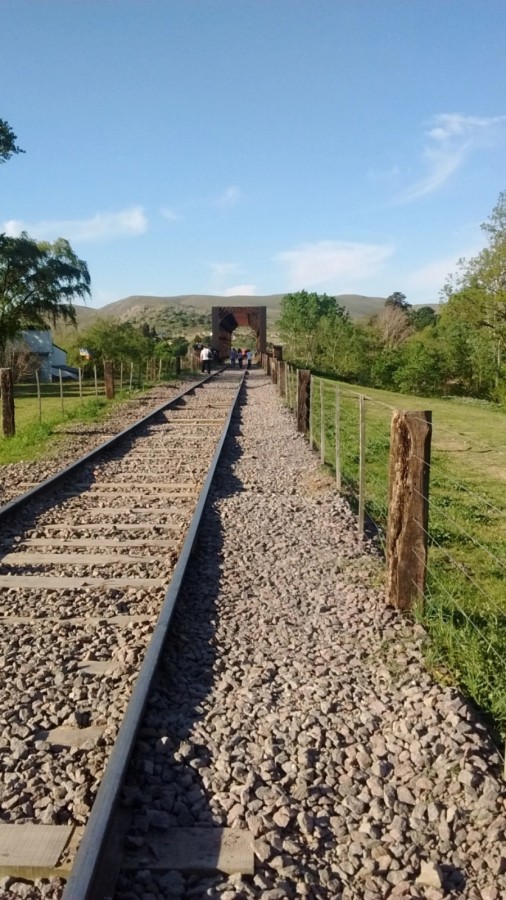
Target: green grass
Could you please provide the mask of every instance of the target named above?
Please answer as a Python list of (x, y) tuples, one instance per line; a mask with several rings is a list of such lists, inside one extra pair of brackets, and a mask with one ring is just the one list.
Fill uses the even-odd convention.
[(493, 721), (498, 730), (506, 734), (506, 451), (504, 439), (506, 432), (506, 410), (488, 404), (410, 396), (352, 386), (314, 377), (313, 429), (316, 448), (320, 446), (320, 380), (324, 390), (325, 463), (335, 470), (335, 411), (336, 385), (340, 396), (340, 450), (343, 490), (356, 506), (359, 471), (359, 394), (365, 395), (366, 441), (366, 511), (370, 525), (373, 520), (381, 543), (384, 537), (388, 508), (388, 462), (392, 409), (433, 410), (433, 429), (429, 495), (429, 560), (425, 601), (414, 613), (428, 631), (427, 661), (435, 673), (458, 684)]
[[(35, 384), (16, 384), (14, 390), (16, 434), (12, 437), (7, 437), (0, 433), (0, 465), (39, 459), (56, 453), (58, 444), (64, 434), (65, 423), (99, 421), (104, 419), (113, 406), (142, 392), (142, 388), (128, 392), (128, 379), (124, 379), (124, 391), (119, 391), (119, 383), (116, 383), (116, 395), (113, 401), (105, 400), (103, 383), (98, 383), (98, 396), (96, 395), (94, 382), (83, 382), (81, 400), (78, 383), (64, 384), (63, 412), (59, 384), (41, 384), (41, 418)], [(143, 388), (153, 386), (146, 384)]]

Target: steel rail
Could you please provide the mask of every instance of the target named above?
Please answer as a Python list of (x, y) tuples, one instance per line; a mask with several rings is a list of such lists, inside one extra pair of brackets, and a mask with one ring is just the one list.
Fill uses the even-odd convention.
[(132, 434), (138, 429), (165, 410), (175, 405), (184, 397), (195, 389), (202, 386), (222, 372), (223, 368), (196, 382), (191, 386), (182, 391), (172, 399), (162, 404), (146, 415), (73, 462), (58, 472), (41, 482), (37, 486), (32, 488), (0, 507), (0, 521), (5, 521), (11, 514), (15, 514), (28, 505), (36, 498), (50, 491), (85, 464), (96, 458), (107, 449), (114, 446), (130, 434)]
[(113, 821), (120, 792), (151, 686), (167, 634), (208, 496), (215, 472), (244, 381), (243, 374), (234, 397), (214, 454), (177, 563), (149, 644), (103, 777), (68, 880), (61, 900), (100, 900), (96, 890), (102, 855), (105, 849), (109, 829)]

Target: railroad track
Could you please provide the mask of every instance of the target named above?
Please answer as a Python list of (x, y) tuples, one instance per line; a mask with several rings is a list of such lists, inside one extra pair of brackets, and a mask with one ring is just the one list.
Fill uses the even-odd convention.
[(0, 690), (0, 764), (3, 776), (0, 791), (0, 878), (33, 882), (29, 897), (61, 897), (64, 882), (68, 880), (65, 898), (98, 897), (93, 881), (99, 871), (104, 842), (108, 840), (121, 783), (200, 520), (215, 467), (244, 377), (230, 372), (203, 381), (139, 423), (47, 482), (0, 509), (2, 528), (0, 543), (0, 658), (3, 680)]

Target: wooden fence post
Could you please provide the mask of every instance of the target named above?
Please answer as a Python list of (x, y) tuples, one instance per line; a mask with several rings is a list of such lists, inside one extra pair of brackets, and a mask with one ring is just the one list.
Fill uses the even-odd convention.
[(180, 356), (176, 356), (175, 361), (175, 373), (176, 375), (180, 375), (181, 371), (181, 358)]
[(273, 384), (277, 384), (278, 378), (278, 361), (273, 357), (271, 361), (271, 376), (272, 382)]
[(15, 415), (12, 368), (0, 368), (0, 387), (2, 403), (2, 423), (4, 436), (9, 437), (15, 435)]
[(324, 394), (324, 384), (323, 379), (320, 378), (320, 461), (323, 466), (325, 463), (326, 441), (325, 428), (325, 417)]
[(105, 393), (106, 399), (110, 400), (114, 399), (114, 384), (113, 361), (104, 361), (104, 371)]
[(365, 523), (365, 496), (366, 486), (365, 482), (366, 452), (366, 430), (365, 407), (365, 397), (362, 395), (359, 396), (359, 494), (358, 517), (358, 530), (360, 535), (363, 536)]
[(37, 389), (38, 413), (39, 423), (42, 422), (42, 405), (41, 390), (39, 370), (37, 367), (35, 370), (35, 377)]
[(62, 417), (64, 414), (64, 401), (63, 384), (63, 380), (62, 371), (60, 367), (59, 372), (59, 379), (60, 395), (61, 409)]
[(298, 383), (297, 398), (297, 431), (301, 433), (305, 434), (309, 431), (310, 421), (310, 387), (311, 375), (310, 370), (300, 369), (297, 372)]
[(278, 387), (279, 393), (281, 397), (286, 397), (286, 380), (287, 376), (286, 367), (286, 362), (279, 360), (277, 361), (278, 379)]
[(342, 486), (341, 469), (341, 455), (340, 432), (340, 391), (339, 386), (336, 386), (335, 407), (335, 459), (336, 481), (336, 490), (341, 491)]
[(415, 601), (423, 598), (426, 577), (429, 497), (429, 481), (432, 423), (432, 411), (395, 411), (392, 418), (389, 477), (389, 508), (386, 539), (387, 571), (386, 597), (389, 604), (401, 609), (409, 609)]
[(309, 403), (309, 446), (311, 450), (314, 448), (314, 438), (313, 411), (315, 393), (314, 384), (314, 379), (310, 373), (309, 386), (309, 392), (310, 396)]
[(94, 375), (95, 395), (97, 398), (98, 396), (98, 378), (97, 367), (95, 364), (93, 367)]

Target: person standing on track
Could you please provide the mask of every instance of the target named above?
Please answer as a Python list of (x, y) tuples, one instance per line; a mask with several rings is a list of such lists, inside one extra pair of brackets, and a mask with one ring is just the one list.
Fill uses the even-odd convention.
[(211, 368), (212, 352), (209, 348), (204, 346), (200, 353), (201, 369), (202, 373), (206, 373), (211, 374)]
[(253, 358), (253, 351), (249, 348), (246, 353), (247, 365), (247, 369), (251, 369), (252, 362)]
[(239, 348), (237, 351), (237, 357), (239, 368), (242, 368), (243, 358), (243, 353), (242, 349)]
[(231, 367), (234, 368), (236, 363), (237, 357), (237, 352), (236, 350), (233, 346), (230, 351), (230, 359)]

